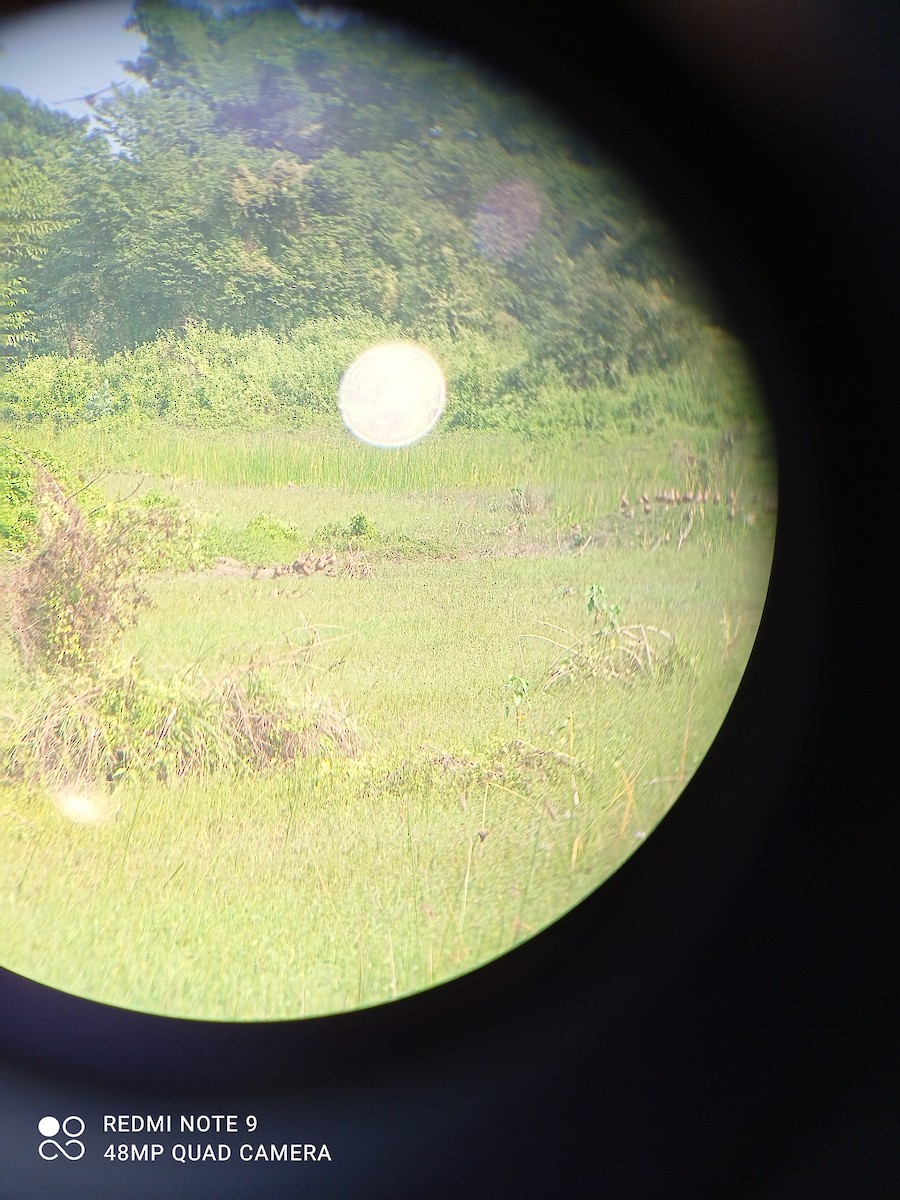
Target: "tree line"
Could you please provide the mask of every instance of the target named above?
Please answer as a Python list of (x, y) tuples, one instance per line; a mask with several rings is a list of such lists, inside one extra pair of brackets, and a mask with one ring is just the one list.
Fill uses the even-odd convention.
[(355, 320), (434, 344), (452, 344), (460, 359), (477, 359), (523, 402), (548, 393), (570, 396), (592, 389), (634, 391), (636, 381), (678, 369), (704, 373), (713, 321), (703, 289), (664, 226), (595, 148), (526, 97), (445, 48), (423, 44), (407, 31), (354, 16), (320, 20), (287, 6), (215, 15), (205, 7), (138, 0), (130, 18), (147, 45), (127, 70), (128, 82), (95, 103), (93, 120), (77, 120), (8, 90), (0, 92), (0, 340), (14, 370), (39, 354), (103, 361), (200, 326), (231, 335), (295, 336), (297, 329)]

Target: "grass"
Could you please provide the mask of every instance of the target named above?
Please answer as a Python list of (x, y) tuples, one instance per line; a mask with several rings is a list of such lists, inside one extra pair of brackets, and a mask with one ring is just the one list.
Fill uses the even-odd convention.
[[(212, 550), (244, 560), (288, 561), (365, 515), (369, 532), (338, 546), (339, 560), (361, 551), (372, 566), (367, 575), (255, 578), (239, 567), (158, 571), (142, 581), (152, 601), (115, 649), (161, 692), (182, 681), (221, 691), (251, 663), (263, 665), (283, 693), (313, 696), (348, 717), (360, 740), (357, 754), (334, 754), (325, 746), (263, 770), (189, 774), (168, 782), (126, 775), (119, 784), (60, 778), (29, 786), (8, 777), (0, 786), (2, 965), (67, 991), (115, 1004), (172, 1015), (232, 1020), (288, 1018), (357, 1008), (416, 991), (484, 963), (555, 920), (605, 879), (652, 832), (706, 753), (730, 705), (749, 655), (764, 601), (772, 550), (772, 475), (750, 435), (727, 462), (716, 459), (714, 434), (701, 444), (674, 437), (593, 446), (447, 434), (402, 452), (374, 452), (332, 432), (288, 433), (112, 435), (93, 426), (29, 434), (78, 466), (91, 462), (97, 486), (113, 497), (149, 490), (172, 496), (193, 514)], [(622, 625), (654, 625), (673, 638), (684, 664), (664, 677), (622, 682), (577, 670), (553, 677), (561, 651), (542, 639), (550, 625), (585, 640), (596, 630), (586, 602), (593, 586), (620, 605)], [(681, 528), (682, 509), (620, 514), (620, 496), (689, 483), (692, 456), (718, 471), (721, 485), (740, 489), (737, 519), (710, 504), (701, 508), (680, 551), (663, 533)], [(0, 650), (0, 721), (9, 728), (36, 698), (6, 643)]]
[[(342, 785), (311, 772), (291, 782), (269, 780), (250, 794), (236, 786), (189, 786), (170, 794), (159, 791), (123, 798), (119, 821), (102, 827), (64, 827), (62, 823), (21, 826), (10, 882), (7, 962), (69, 990), (152, 1011), (226, 1019), (263, 1019), (345, 1009), (417, 990), (493, 957), (560, 914), (592, 886), (604, 830), (586, 819), (577, 827), (564, 811), (553, 821), (542, 804), (500, 783), (479, 788), (479, 802), (464, 810), (438, 794), (423, 810), (384, 787), (363, 792), (364, 809)], [(571, 869), (575, 836), (586, 846)], [(72, 937), (72, 911), (77, 912), (78, 938)], [(48, 887), (48, 870), (62, 875)]]
[(684, 484), (706, 465), (707, 482), (726, 489), (753, 480), (754, 488), (775, 489), (767, 431), (763, 426), (738, 431), (740, 452), (731, 459), (721, 456), (722, 430), (705, 431), (674, 425), (665, 430), (612, 440), (602, 435), (549, 439), (442, 429), (413, 446), (386, 453), (347, 436), (342, 426), (305, 429), (201, 430), (113, 421), (78, 424), (57, 429), (50, 423), (28, 427), (27, 444), (36, 449), (50, 449), (92, 478), (98, 471), (117, 471), (208, 485), (261, 488), (299, 487), (354, 494), (436, 494), (444, 489), (509, 492), (512, 488), (531, 493), (544, 484), (557, 507), (595, 505), (595, 513), (614, 510), (624, 489), (636, 497), (646, 488)]

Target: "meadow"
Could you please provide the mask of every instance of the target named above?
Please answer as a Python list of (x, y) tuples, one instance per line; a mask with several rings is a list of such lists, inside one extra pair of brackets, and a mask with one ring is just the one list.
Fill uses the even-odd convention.
[[(294, 1018), (382, 1003), (473, 969), (555, 922), (651, 837), (714, 740), (742, 678), (765, 603), (776, 521), (775, 455), (752, 362), (689, 254), (631, 180), (548, 109), (459, 55), (364, 20), (318, 26), (277, 5), (232, 13), (154, 3), (133, 13), (145, 50), (126, 71), (143, 85), (104, 87), (85, 122), (1, 89), (0, 293), (0, 963), (31, 978), (98, 1001), (175, 1016), (231, 1020)], [(353, 412), (386, 421), (407, 447), (382, 451), (351, 436)], [(370, 350), (399, 341), (415, 343), (417, 371), (373, 373)], [(439, 368), (422, 391), (422, 351)]]
[[(0, 788), (1, 925), (4, 968), (102, 1002), (175, 1016), (225, 1020), (296, 1018), (375, 1004), (422, 989), (486, 963), (560, 917), (613, 872), (665, 816), (711, 745), (739, 685), (762, 614), (774, 541), (776, 480), (764, 429), (668, 427), (655, 433), (546, 438), (441, 428), (414, 447), (386, 452), (362, 445), (340, 428), (215, 430), (96, 420), (5, 431), (80, 472), (97, 504), (167, 503), (193, 533), (190, 559), (142, 572), (149, 602), (115, 644), (110, 671), (133, 671), (169, 696), (222, 693), (260, 670), (281, 696), (332, 721), (290, 759), (252, 768), (239, 762), (182, 772), (122, 770), (105, 779), (7, 771)], [(43, 686), (21, 670), (12, 637), (0, 643), (0, 714), (6, 743), (39, 717)], [(150, 732), (158, 749), (178, 730), (177, 700)], [(289, 564), (328, 562), (306, 575)]]

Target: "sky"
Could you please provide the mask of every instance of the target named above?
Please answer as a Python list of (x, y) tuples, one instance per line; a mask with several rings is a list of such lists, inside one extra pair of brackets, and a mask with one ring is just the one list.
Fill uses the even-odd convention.
[[(113, 83), (124, 81), (134, 87), (142, 85), (123, 70), (122, 61), (135, 61), (143, 47), (143, 39), (137, 31), (125, 31), (123, 26), (131, 10), (131, 0), (71, 0), (24, 15), (0, 16), (0, 87), (17, 89), (29, 98), (40, 100), (56, 110), (65, 111), (76, 117), (90, 116), (91, 108), (80, 98), (94, 94)], [(295, 8), (298, 19), (304, 24), (338, 28), (347, 17), (340, 7), (324, 6), (314, 12), (298, 4)], [(225, 3), (208, 2), (207, 6), (215, 13), (241, 6), (238, 0)]]
[(65, 4), (11, 17), (0, 17), (0, 87), (15, 88), (31, 99), (40, 99), (57, 111), (65, 111), (78, 118), (90, 114), (89, 106), (78, 98), (95, 93), (115, 82), (126, 81), (133, 87), (136, 81), (124, 71), (121, 61), (136, 59), (144, 45), (140, 33), (127, 31), (122, 27), (132, 7), (127, 0), (90, 0), (86, 3)]

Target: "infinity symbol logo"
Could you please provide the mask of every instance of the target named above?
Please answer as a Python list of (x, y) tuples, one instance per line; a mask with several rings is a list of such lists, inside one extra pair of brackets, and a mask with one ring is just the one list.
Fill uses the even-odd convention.
[[(85, 1145), (79, 1139), (85, 1130), (85, 1121), (77, 1115), (70, 1115), (61, 1122), (56, 1117), (44, 1116), (38, 1123), (38, 1130), (46, 1139), (39, 1144), (39, 1155), (46, 1160), (51, 1161), (63, 1156), (73, 1162), (84, 1156)], [(59, 1132), (61, 1128), (67, 1140), (64, 1145), (54, 1139)]]

